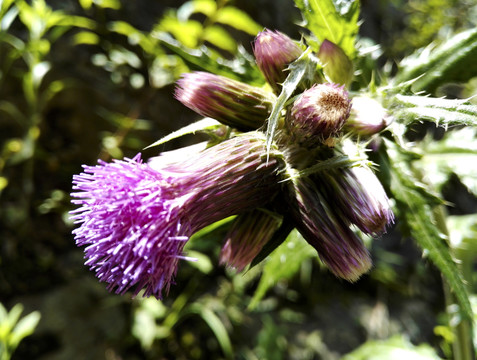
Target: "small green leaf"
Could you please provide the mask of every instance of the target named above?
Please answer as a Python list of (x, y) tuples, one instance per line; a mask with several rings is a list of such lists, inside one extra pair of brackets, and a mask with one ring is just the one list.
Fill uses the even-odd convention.
[(248, 14), (237, 8), (230, 6), (225, 6), (219, 10), (216, 16), (215, 21), (230, 26), (254, 36), (264, 28), (254, 21)]
[(40, 320), (41, 316), (37, 310), (20, 319), (14, 328), (11, 335), (9, 339), (9, 344), (12, 348), (16, 348), (21, 341), (26, 337), (32, 334)]
[[(359, 29), (358, 20), (360, 8), (360, 2), (356, 0), (341, 1), (337, 0), (295, 0), (296, 6), (301, 10), (307, 27), (320, 42), (327, 39), (340, 46), (349, 58), (353, 60), (356, 54), (355, 44), (355, 40)], [(318, 51), (319, 47), (316, 44), (313, 50)]]
[(206, 28), (202, 35), (203, 40), (207, 41), (212, 44), (216, 46), (233, 54), (237, 51), (237, 45), (233, 37), (222, 27), (217, 25), (213, 25)]
[(186, 126), (180, 129), (169, 134), (145, 148), (146, 149), (163, 144), (177, 138), (190, 134), (194, 134), (199, 131), (203, 131), (215, 129), (223, 125), (217, 121), (211, 118), (205, 118), (192, 124)]
[[(387, 156), (381, 155), (381, 167), (390, 177), (390, 189), (396, 202), (396, 206), (400, 221), (409, 229), (411, 235), (420, 247), (427, 252), (429, 257), (442, 273), (456, 297), (459, 303), (462, 315), (469, 319), (472, 319), (472, 311), (469, 300), (469, 296), (461, 274), (455, 262), (452, 257), (444, 235), (435, 223), (432, 206), (428, 203), (426, 198), (421, 195), (422, 191), (416, 185), (416, 180), (412, 172), (404, 158), (401, 149), (390, 141), (386, 141), (387, 150), (388, 152)], [(389, 161), (390, 157), (393, 161)]]
[(303, 261), (310, 258), (317, 256), (316, 250), (303, 239), (296, 229), (291, 232), (286, 241), (270, 254), (265, 263), (260, 281), (258, 286), (249, 305), (249, 309), (254, 309), (265, 295), (268, 290), (281, 280), (289, 279), (295, 275), (299, 270)]
[(194, 1), (189, 1), (183, 4), (177, 11), (177, 18), (182, 21), (185, 21), (189, 19), (192, 14), (197, 13), (201, 13), (209, 17), (213, 16), (217, 9), (217, 3), (213, 0), (192, 0)]

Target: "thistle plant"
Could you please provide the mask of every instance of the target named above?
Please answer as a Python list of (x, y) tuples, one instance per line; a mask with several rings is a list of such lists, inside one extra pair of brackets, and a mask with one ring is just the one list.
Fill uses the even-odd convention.
[[(450, 66), (469, 64), (473, 76), (477, 75), (473, 56), (477, 50), (477, 31), (471, 30), (459, 35), (422, 56), (409, 57), (398, 64), (398, 73), (394, 76), (377, 66), (369, 71), (357, 67), (370, 61), (358, 38), (359, 1), (349, 1), (349, 6), (337, 9), (331, 0), (310, 2), (296, 0), (295, 4), (301, 10), (308, 33), (298, 42), (279, 32), (266, 30), (258, 34), (253, 46), (255, 63), (249, 63), (249, 74), (263, 73), (249, 82), (236, 80), (238, 74), (230, 67), (228, 75), (210, 73), (209, 62), (200, 71), (183, 74), (176, 87), (175, 98), (204, 118), (153, 145), (199, 130), (211, 136), (207, 149), (173, 160), (164, 154), (161, 161), (144, 162), (140, 156), (84, 168), (84, 172), (74, 177), (73, 203), (80, 207), (71, 214), (80, 227), (74, 230), (77, 244), (85, 247), (86, 263), (111, 290), (123, 294), (132, 288), (135, 296), (144, 288), (143, 295), (161, 297), (174, 281), (180, 259), (189, 259), (183, 247), (194, 233), (219, 220), (236, 216), (222, 246), (220, 261), (241, 271), (273, 257), (294, 228), (301, 234), (299, 241), (312, 245), (314, 255), (338, 278), (354, 282), (371, 270), (374, 256), (365, 238), (377, 239), (391, 228), (414, 239), (442, 274), (448, 304), (458, 306), (459, 319), (452, 327), (456, 334), (453, 346), (454, 359), (470, 359), (474, 351), (470, 342), (472, 311), (469, 299), (470, 279), (465, 277), (455, 260), (456, 254), (451, 242), (444, 200), (439, 192), (454, 171), (475, 195), (476, 180), (460, 169), (436, 167), (426, 153), (454, 155), (458, 153), (475, 154), (468, 144), (475, 141), (475, 130), (468, 143), (455, 142), (464, 126), (477, 126), (477, 108), (470, 99), (451, 100), (434, 97), (434, 91), (446, 82), (463, 79)], [(448, 128), (459, 125), (439, 142), (428, 137), (421, 141), (410, 141), (409, 132), (424, 121)], [(347, 149), (349, 143), (363, 151), (351, 154)], [(220, 139), (214, 134), (225, 126), (227, 130)], [(307, 251), (301, 260), (310, 256)]]

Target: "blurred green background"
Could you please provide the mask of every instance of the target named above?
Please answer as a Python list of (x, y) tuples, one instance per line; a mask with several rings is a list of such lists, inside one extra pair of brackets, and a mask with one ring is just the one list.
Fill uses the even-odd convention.
[[(299, 40), (301, 15), (291, 0), (263, 0), (217, 1), (215, 9), (208, 1), (199, 2), (134, 0), (50, 0), (14, 1), (0, 0), (0, 301), (8, 311), (18, 304), (24, 304), (24, 316), (36, 310), (42, 315), (33, 334), (20, 341), (22, 337), (32, 331), (38, 317), (28, 317), (12, 359), (311, 359), (339, 359), (367, 341), (390, 338), (404, 348), (423, 343), (423, 359), (432, 346), (441, 356), (448, 351), (449, 333), (442, 318), (445, 310), (440, 276), (409, 239), (402, 239), (392, 231), (371, 246), (376, 267), (355, 285), (334, 279), (314, 258), (289, 267), (300, 269), (275, 285), (253, 309), (248, 308), (258, 284), (259, 267), (238, 275), (218, 265), (218, 254), (226, 226), (217, 226), (213, 233), (193, 240), (189, 252), (200, 259), (197, 263), (181, 263), (176, 284), (163, 302), (109, 294), (83, 264), (83, 251), (75, 246), (68, 217), (72, 175), (81, 172), (81, 165), (143, 153), (145, 158), (198, 140), (199, 136), (184, 137), (157, 148), (141, 150), (163, 136), (199, 118), (173, 98), (174, 83), (182, 73), (196, 69), (193, 49), (206, 49), (215, 66), (233, 67), (240, 76), (241, 63), (250, 62), (251, 44), (256, 33), (265, 27), (279, 30)], [(473, 0), (362, 0), (361, 37), (370, 44), (381, 44), (380, 56), (374, 65), (393, 67), (393, 62), (432, 42), (444, 41), (451, 33), (477, 25), (477, 7)], [(455, 204), (450, 213), (463, 214), (475, 211), (476, 202), (457, 181), (449, 184), (448, 196)], [(444, 90), (449, 94), (464, 96), (469, 89), (457, 84)], [(0, 323), (0, 336), (6, 336), (5, 320)], [(19, 319), (18, 306), (10, 320)], [(8, 317), (2, 309), (0, 319)]]

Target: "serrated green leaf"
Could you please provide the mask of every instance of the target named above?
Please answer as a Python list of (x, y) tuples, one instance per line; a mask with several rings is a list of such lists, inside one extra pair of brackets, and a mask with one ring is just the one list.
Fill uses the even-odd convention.
[(400, 221), (404, 223), (409, 230), (412, 237), (422, 249), (426, 251), (429, 257), (441, 272), (455, 295), (459, 303), (462, 315), (468, 319), (472, 319), (472, 311), (469, 300), (469, 295), (463, 281), (462, 276), (455, 262), (452, 258), (449, 247), (445, 241), (445, 237), (435, 223), (433, 214), (433, 210), (430, 205), (422, 195), (420, 190), (416, 188), (415, 181), (411, 171), (407, 166), (407, 162), (403, 160), (402, 154), (398, 146), (386, 140), (388, 155), (393, 161), (381, 156), (381, 166), (390, 175), (390, 189), (395, 200), (397, 209), (400, 216)]
[[(360, 2), (356, 0), (338, 1), (340, 0), (295, 0), (295, 4), (302, 12), (307, 27), (321, 43), (326, 39), (340, 46), (350, 59), (354, 59), (356, 54), (355, 44), (355, 40), (359, 29), (358, 20), (360, 8)], [(318, 45), (313, 50), (318, 51)]]
[(416, 164), (422, 171), (426, 178), (440, 190), (449, 179), (452, 174), (457, 175), (460, 180), (467, 188), (472, 193), (477, 197), (477, 167), (468, 165), (477, 163), (477, 129), (473, 128), (462, 128), (464, 129), (448, 131), (440, 141), (436, 141), (430, 137), (423, 140), (419, 145), (422, 150), (423, 155)]
[(190, 134), (194, 134), (199, 131), (203, 131), (215, 129), (223, 125), (216, 120), (211, 118), (205, 118), (192, 124), (186, 126), (169, 134), (145, 148), (146, 149), (166, 143), (174, 139)]
[(413, 92), (425, 91), (431, 93), (440, 85), (453, 81), (465, 81), (477, 75), (477, 41), (477, 29), (474, 28), (456, 35), (441, 45), (434, 49), (428, 48), (419, 50), (414, 54), (404, 59), (400, 64), (401, 70), (396, 77), (395, 81), (397, 84), (414, 79), (416, 79), (411, 86)]
[(413, 96), (395, 95), (390, 100), (388, 106), (390, 108), (394, 118), (404, 123), (408, 124), (412, 122), (425, 120), (434, 122), (438, 125), (446, 126), (455, 125), (464, 125), (477, 126), (477, 106), (470, 104), (468, 100), (454, 100), (421, 96)]
[(290, 233), (290, 234), (285, 242), (269, 255), (264, 266), (261, 278), (258, 286), (249, 305), (249, 309), (255, 308), (259, 302), (265, 295), (268, 290), (281, 280), (289, 279), (298, 272), (303, 261), (310, 258), (317, 256), (316, 250), (303, 239), (296, 229)]
[(254, 36), (264, 28), (257, 23), (246, 13), (239, 9), (235, 7), (230, 6), (226, 6), (221, 8), (216, 15), (215, 21), (232, 27), (238, 30), (243, 31), (249, 34)]

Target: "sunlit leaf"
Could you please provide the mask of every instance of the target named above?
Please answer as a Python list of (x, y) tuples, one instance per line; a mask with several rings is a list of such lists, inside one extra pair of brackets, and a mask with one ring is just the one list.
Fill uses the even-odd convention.
[(396, 201), (396, 208), (399, 219), (410, 232), (412, 237), (422, 249), (426, 251), (427, 255), (442, 273), (459, 302), (461, 314), (470, 320), (472, 317), (472, 310), (470, 305), (468, 293), (460, 272), (454, 260), (451, 256), (449, 248), (447, 244), (445, 236), (437, 225), (434, 216), (433, 209), (428, 202), (422, 195), (422, 190), (416, 187), (416, 182), (419, 183), (415, 178), (404, 155), (396, 145), (386, 140), (389, 159), (382, 154), (380, 168), (389, 175), (390, 183), (390, 187), (393, 197)]
[(34, 311), (19, 320), (15, 326), (9, 339), (10, 346), (16, 348), (21, 341), (22, 340), (33, 333), (40, 320), (41, 316), (38, 311)]
[[(295, 0), (295, 4), (302, 12), (306, 26), (320, 42), (320, 43), (326, 39), (340, 46), (350, 59), (354, 59), (356, 54), (355, 43), (356, 36), (359, 28), (358, 21), (360, 6), (360, 2), (356, 0), (341, 1), (337, 0)], [(315, 46), (314, 50), (318, 51), (318, 46)]]
[(214, 25), (215, 26), (210, 26), (205, 29), (202, 36), (204, 40), (218, 47), (231, 53), (235, 53), (237, 48), (236, 42), (232, 36), (220, 26)]
[(215, 20), (217, 22), (222, 23), (235, 28), (235, 29), (243, 31), (251, 35), (255, 36), (259, 32), (263, 30), (263, 26), (261, 26), (257, 23), (246, 13), (237, 8), (231, 6), (227, 6), (220, 9), (217, 14)]
[(177, 11), (177, 18), (182, 21), (188, 20), (192, 14), (197, 13), (201, 13), (209, 17), (213, 16), (216, 11), (217, 7), (217, 3), (213, 0), (194, 0), (184, 3)]

